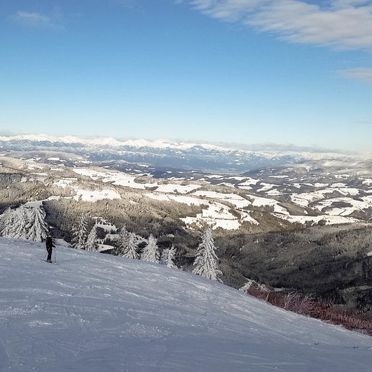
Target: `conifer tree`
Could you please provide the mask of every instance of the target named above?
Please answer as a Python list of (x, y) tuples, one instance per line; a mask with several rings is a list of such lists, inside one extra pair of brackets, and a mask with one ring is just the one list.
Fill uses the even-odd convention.
[(134, 259), (139, 259), (138, 246), (140, 243), (145, 241), (145, 239), (138, 235), (132, 232), (127, 231), (125, 225), (120, 231), (117, 252), (117, 254), (127, 258)]
[(86, 249), (87, 247), (87, 240), (88, 234), (87, 230), (88, 220), (87, 216), (83, 213), (80, 218), (78, 226), (74, 227), (73, 230), (72, 246), (75, 248), (80, 249)]
[(148, 242), (142, 253), (141, 259), (145, 261), (150, 262), (158, 263), (159, 261), (159, 253), (157, 244), (157, 240), (151, 233), (148, 239)]
[(161, 259), (161, 263), (162, 263), (165, 265), (170, 268), (177, 268), (177, 267), (174, 262), (174, 259), (176, 251), (175, 247), (172, 245), (173, 246), (169, 249), (164, 249), (162, 253)]
[(220, 281), (219, 277), (223, 274), (218, 268), (218, 258), (215, 252), (216, 248), (214, 242), (211, 229), (209, 227), (202, 236), (202, 241), (199, 245), (197, 250), (197, 254), (196, 258), (194, 262), (194, 268), (193, 273), (207, 278), (212, 280), (216, 280)]
[(86, 245), (86, 250), (89, 251), (95, 251), (98, 249), (97, 234), (97, 226), (95, 222), (87, 238)]
[(28, 240), (41, 241), (45, 239), (48, 233), (49, 228), (45, 220), (46, 215), (41, 203), (30, 203), (14, 209), (8, 208), (0, 217), (0, 235), (6, 237), (16, 239), (23, 239)]
[(45, 240), (48, 234), (49, 229), (47, 223), (45, 222), (46, 214), (42, 205), (38, 205), (40, 206), (28, 208), (27, 215), (28, 223), (26, 227), (26, 239), (36, 241), (41, 241)]

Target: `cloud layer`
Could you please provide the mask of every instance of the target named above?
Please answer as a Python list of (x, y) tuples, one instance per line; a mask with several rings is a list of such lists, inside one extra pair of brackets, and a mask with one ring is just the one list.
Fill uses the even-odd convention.
[(14, 21), (25, 26), (33, 27), (54, 28), (56, 27), (56, 25), (50, 17), (46, 15), (36, 12), (19, 11), (12, 17)]
[(188, 0), (194, 8), (214, 18), (229, 21), (237, 21), (264, 32), (271, 32), (290, 42), (323, 45), (344, 49), (372, 49), (372, 0), (322, 0), (316, 1), (292, 0)]
[(363, 81), (368, 83), (372, 83), (372, 69), (364, 68), (353, 68), (355, 69), (350, 69), (339, 71), (342, 76), (346, 78), (356, 80)]

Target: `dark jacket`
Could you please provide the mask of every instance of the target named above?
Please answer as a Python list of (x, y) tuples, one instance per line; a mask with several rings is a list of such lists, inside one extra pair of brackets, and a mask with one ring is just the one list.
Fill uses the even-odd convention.
[(52, 237), (48, 236), (46, 239), (46, 247), (47, 251), (48, 251), (52, 250), (55, 245), (54, 244)]

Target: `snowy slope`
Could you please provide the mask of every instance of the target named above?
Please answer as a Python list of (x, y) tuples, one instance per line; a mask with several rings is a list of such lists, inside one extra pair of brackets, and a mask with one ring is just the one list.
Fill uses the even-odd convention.
[(41, 244), (0, 239), (0, 371), (98, 371), (255, 371), (372, 371), (372, 338), (283, 311), (249, 297), (235, 290), (190, 274), (177, 271), (157, 265), (57, 247), (57, 265), (46, 264), (39, 259), (45, 254)]

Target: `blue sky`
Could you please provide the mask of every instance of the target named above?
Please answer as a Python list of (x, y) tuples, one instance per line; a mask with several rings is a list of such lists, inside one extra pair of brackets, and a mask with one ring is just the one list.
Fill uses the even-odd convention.
[(105, 135), (118, 137), (169, 138), (192, 140), (250, 143), (278, 143), (338, 148), (348, 150), (370, 150), (372, 129), (372, 1), (353, 0), (182, 0), (14, 0), (0, 2), (0, 128), (1, 132), (91, 135)]

